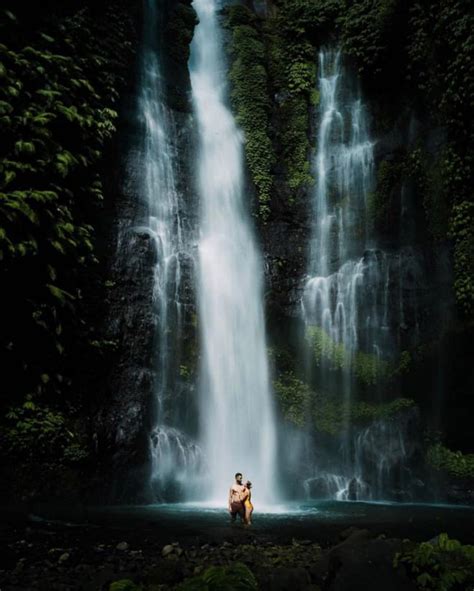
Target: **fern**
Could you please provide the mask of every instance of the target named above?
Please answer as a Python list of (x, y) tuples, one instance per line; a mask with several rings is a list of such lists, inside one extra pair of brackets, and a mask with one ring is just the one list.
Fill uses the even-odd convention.
[(59, 113), (61, 114), (70, 122), (80, 121), (81, 117), (79, 115), (76, 107), (75, 106), (67, 107), (61, 103), (57, 103), (56, 107)]
[(34, 154), (36, 150), (34, 144), (31, 142), (20, 140), (15, 143), (15, 152), (18, 156), (19, 155), (25, 154), (30, 155)]
[(10, 114), (13, 110), (13, 109), (12, 105), (5, 101), (0, 101), (0, 116), (6, 115)]
[(32, 122), (35, 124), (44, 126), (45, 125), (49, 124), (56, 116), (56, 115), (52, 113), (45, 112), (37, 115), (33, 117)]
[(56, 154), (56, 168), (60, 175), (63, 177), (67, 176), (72, 168), (74, 168), (78, 163), (77, 159), (68, 151), (64, 151)]
[(36, 91), (36, 95), (37, 94), (50, 100), (54, 100), (57, 97), (61, 96), (61, 92), (57, 91), (58, 90), (46, 89), (41, 89)]

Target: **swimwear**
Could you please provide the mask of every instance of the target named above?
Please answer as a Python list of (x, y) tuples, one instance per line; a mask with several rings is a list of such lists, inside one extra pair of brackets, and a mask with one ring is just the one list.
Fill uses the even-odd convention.
[(251, 496), (249, 493), (249, 495), (244, 502), (245, 506), (249, 509), (253, 509), (253, 506), (251, 502)]
[(231, 504), (231, 513), (238, 513), (242, 511), (243, 509), (243, 505), (241, 501), (233, 501)]

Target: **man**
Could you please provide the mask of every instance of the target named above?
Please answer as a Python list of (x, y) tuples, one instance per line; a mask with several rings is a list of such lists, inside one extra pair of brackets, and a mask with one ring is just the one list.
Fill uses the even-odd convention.
[(239, 514), (241, 521), (245, 521), (245, 510), (244, 503), (249, 494), (247, 488), (242, 483), (243, 477), (241, 473), (235, 473), (235, 481), (230, 488), (229, 492), (228, 507), (232, 522), (236, 521), (237, 514)]

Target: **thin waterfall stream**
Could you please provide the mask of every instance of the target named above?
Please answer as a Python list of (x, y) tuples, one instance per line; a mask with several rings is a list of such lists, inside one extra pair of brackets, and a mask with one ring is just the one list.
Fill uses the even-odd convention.
[(218, 5), (215, 0), (196, 0), (193, 4), (199, 19), (191, 47), (190, 73), (199, 140), (197, 159), (199, 195), (201, 200), (200, 223), (198, 296), (202, 355), (200, 394), (200, 443), (206, 458), (206, 498), (223, 503), (234, 474), (239, 471), (252, 481), (260, 503), (275, 501), (276, 459), (276, 428), (270, 389), (262, 295), (262, 263), (256, 245), (244, 192), (244, 174), (242, 136), (227, 105), (226, 67), (217, 13)]
[(182, 337), (180, 292), (181, 282), (181, 272), (180, 257), (186, 248), (180, 215), (180, 196), (176, 187), (175, 170), (176, 163), (175, 126), (171, 113), (165, 102), (163, 77), (159, 59), (157, 6), (155, 0), (147, 0), (145, 8), (144, 46), (142, 52), (141, 83), (142, 90), (139, 100), (139, 114), (143, 121), (144, 131), (142, 193), (146, 202), (149, 215), (148, 225), (140, 229), (149, 234), (155, 244), (156, 259), (154, 269), (153, 307), (155, 323), (155, 376), (154, 385), (155, 405), (150, 445), (151, 451), (151, 485), (156, 498), (162, 501), (183, 498), (192, 473), (199, 470), (201, 454), (199, 447), (189, 437), (181, 425), (172, 400), (179, 368), (177, 361)]

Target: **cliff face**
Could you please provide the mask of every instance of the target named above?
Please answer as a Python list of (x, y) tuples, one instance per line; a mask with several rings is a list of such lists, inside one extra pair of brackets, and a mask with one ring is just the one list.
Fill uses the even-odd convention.
[[(121, 172), (114, 181), (115, 194), (112, 217), (114, 221), (112, 244), (110, 251), (110, 280), (113, 285), (104, 331), (106, 339), (116, 343), (116, 353), (110, 363), (110, 371), (105, 375), (103, 396), (97, 400), (94, 413), (98, 419), (96, 424), (98, 479), (94, 495), (104, 498), (109, 502), (132, 501), (151, 501), (155, 498), (150, 486), (152, 460), (150, 442), (157, 409), (157, 384), (160, 380), (160, 348), (170, 346), (160, 339), (161, 316), (164, 312), (156, 302), (156, 269), (162, 273), (163, 267), (159, 258), (160, 242), (155, 242), (150, 231), (150, 206), (144, 193), (144, 180), (147, 174), (147, 133), (145, 116), (143, 112), (143, 89), (147, 82), (144, 61), (145, 43), (143, 32), (137, 60), (135, 83), (122, 119), (121, 146), (117, 153), (117, 169)], [(163, 109), (169, 119), (169, 146), (160, 146), (180, 155), (173, 162), (175, 184), (174, 188), (179, 196), (179, 217), (183, 222), (181, 229), (187, 246), (179, 255), (181, 282), (179, 288), (182, 328), (168, 323), (165, 330), (176, 332), (176, 339), (169, 354), (175, 357), (173, 364), (179, 368), (180, 340), (184, 340), (195, 313), (192, 245), (197, 207), (193, 192), (191, 171), (193, 136), (190, 121), (190, 85), (187, 64), (190, 43), (196, 19), (189, 2), (163, 2), (158, 3), (156, 14), (144, 7), (140, 16), (142, 28), (151, 27), (160, 57), (158, 65), (165, 83), (157, 100), (163, 101)], [(169, 395), (175, 408), (165, 410), (171, 412), (184, 405), (182, 399), (188, 397), (187, 388), (178, 382), (170, 385)], [(151, 15), (156, 17), (157, 23), (145, 22)], [(156, 200), (165, 199), (165, 195), (156, 195)]]
[[(474, 475), (470, 432), (472, 373), (467, 370), (472, 355), (473, 233), (470, 91), (474, 77), (470, 57), (470, 18), (455, 0), (411, 7), (402, 0), (386, 3), (277, 0), (225, 8), (221, 17), (225, 28), (232, 109), (244, 134), (249, 199), (264, 257), (267, 332), (282, 435), (312, 449), (303, 459), (309, 477), (318, 449), (335, 447), (345, 419), (339, 400), (320, 383), (315, 355), (322, 341), (309, 340), (301, 306), (309, 266), (310, 242), (314, 226), (314, 194), (319, 180), (315, 168), (320, 122), (317, 55), (322, 47), (340, 47), (370, 113), (374, 155), (375, 185), (370, 195), (367, 220), (371, 234), (390, 271), (388, 315), (396, 351), (388, 380), (358, 384), (351, 420), (357, 433), (380, 433), (380, 420), (400, 417), (410, 434), (425, 432), (424, 440), (411, 442), (409, 468), (437, 485), (443, 498), (469, 499), (469, 483)], [(153, 297), (157, 249), (145, 228), (149, 213), (141, 189), (144, 156), (143, 123), (138, 114), (143, 13), (134, 3), (70, 5), (67, 11), (52, 1), (50, 15), (31, 15), (19, 5), (6, 14), (7, 44), (1, 48), (8, 81), (0, 106), (7, 147), (2, 154), (3, 189), (12, 210), (19, 209), (34, 229), (23, 237), (8, 228), (4, 245), (9, 306), (6, 311), (4, 348), (15, 388), (7, 396), (3, 411), (5, 450), (16, 458), (21, 469), (9, 469), (14, 491), (25, 489), (33, 496), (82, 493), (97, 501), (143, 501), (152, 499), (150, 437), (156, 413), (157, 329), (160, 319)], [(180, 331), (170, 348), (175, 378), (164, 405), (167, 415), (179, 414), (188, 433), (196, 433), (196, 393), (199, 357), (195, 285), (198, 204), (195, 174), (196, 142), (187, 62), (196, 18), (190, 1), (160, 0), (157, 39), (165, 85), (163, 96), (172, 120), (176, 186), (185, 245), (180, 256)], [(36, 204), (50, 201), (62, 211), (61, 228), (42, 222), (43, 239), (35, 234)], [(31, 110), (16, 95), (23, 89), (47, 102)], [(50, 438), (37, 454), (31, 452), (34, 437)], [(21, 78), (21, 68), (38, 73), (34, 84)], [(70, 84), (73, 55), (83, 69)], [(359, 373), (365, 377), (372, 360), (365, 358)], [(16, 117), (31, 118), (31, 126), (22, 128)], [(89, 42), (100, 39), (97, 55)], [(30, 187), (37, 187), (36, 197), (24, 193)], [(85, 186), (93, 200), (82, 199)], [(322, 484), (311, 480), (308, 487), (316, 489)]]
[[(308, 372), (308, 351), (301, 302), (307, 280), (316, 188), (321, 181), (316, 168), (317, 132), (321, 124), (317, 53), (324, 47), (342, 47), (348, 72), (357, 77), (360, 94), (370, 114), (370, 132), (374, 147), (375, 185), (368, 195), (366, 223), (375, 249), (364, 251), (362, 260), (381, 259), (387, 272), (386, 297), (370, 313), (386, 320), (397, 354), (396, 367), (377, 385), (355, 385), (354, 410), (361, 401), (374, 405), (403, 398), (409, 399), (420, 408), (417, 431), (426, 435), (404, 468), (425, 475), (425, 493), (449, 473), (454, 478), (458, 469), (448, 459), (450, 446), (471, 452), (468, 418), (459, 423), (461, 414), (469, 418), (473, 408), (461, 391), (472, 388), (472, 376), (461, 369), (471, 351), (472, 317), (467, 276), (472, 276), (472, 234), (469, 150), (473, 132), (465, 108), (469, 101), (462, 72), (473, 72), (465, 53), (456, 66), (446, 56), (456, 52), (451, 36), (455, 28), (461, 35), (471, 18), (454, 2), (425, 11), (402, 2), (383, 4), (353, 3), (348, 9), (343, 2), (291, 2), (282, 0), (248, 7), (236, 6), (225, 10), (225, 23), (230, 32), (229, 53), (232, 106), (246, 137), (246, 156), (255, 196), (254, 210), (265, 255), (266, 303), (276, 391), (284, 421), (291, 430), (296, 426), (312, 436), (312, 449), (331, 448), (331, 441), (317, 442), (327, 431), (320, 421), (329, 419), (327, 404), (337, 404), (337, 386), (332, 395), (313, 369)], [(317, 351), (332, 349), (334, 355), (344, 352), (319, 337), (312, 341)], [(456, 97), (445, 83), (448, 79), (459, 85), (460, 95)], [(433, 461), (434, 449), (443, 450), (445, 461)], [(364, 429), (364, 421), (352, 416), (354, 430)], [(436, 442), (436, 432), (443, 432), (446, 447)], [(336, 270), (346, 261), (335, 258), (330, 262)], [(333, 355), (333, 381), (338, 379)]]

